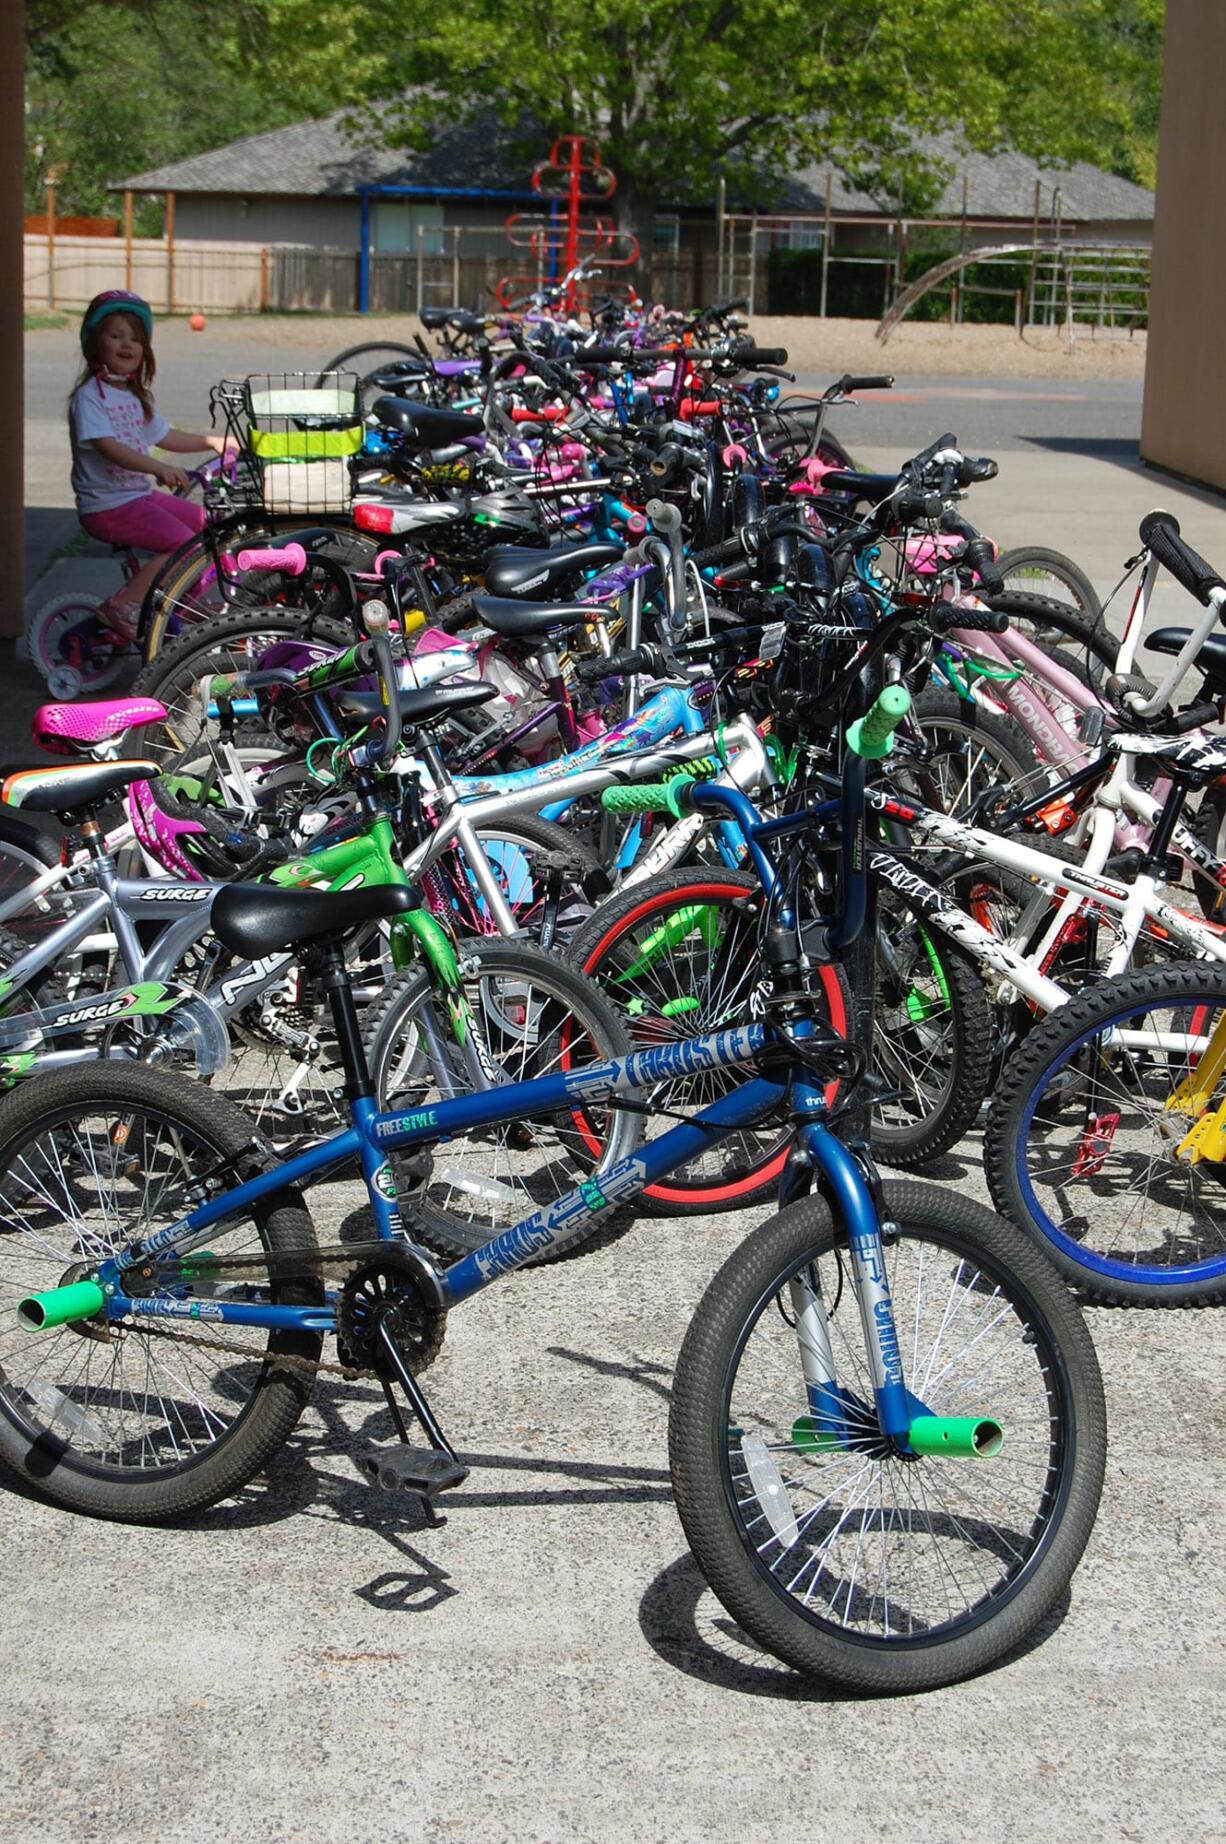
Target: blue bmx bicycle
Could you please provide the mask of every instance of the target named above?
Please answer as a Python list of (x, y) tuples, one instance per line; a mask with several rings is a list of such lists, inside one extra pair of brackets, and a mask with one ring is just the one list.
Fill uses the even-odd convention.
[[(797, 917), (771, 859), (771, 842), (814, 826), (807, 812), (761, 821), (739, 790), (698, 784), (672, 797), (740, 826), (772, 894), (762, 926), (768, 1009), (760, 1021), (420, 1107), (376, 1109), (342, 951), (345, 933), (406, 908), (413, 894), (394, 888), (335, 893), (232, 884), (216, 896), (212, 922), (233, 953), (295, 948), (328, 993), (345, 1072), (350, 1126), (284, 1163), (226, 1098), (173, 1073), (113, 1059), (31, 1079), (0, 1104), (0, 1458), (47, 1498), (85, 1513), (142, 1523), (181, 1518), (235, 1492), (268, 1462), (302, 1415), (329, 1336), (343, 1373), (379, 1379), (399, 1438), (363, 1455), (372, 1483), (415, 1493), (428, 1511), (468, 1476), (422, 1386), (450, 1313), (483, 1289), (617, 1211), (708, 1143), (779, 1112), (793, 1128), (777, 1213), (732, 1253), (698, 1305), (677, 1361), (670, 1418), (670, 1469), (685, 1534), (711, 1589), (748, 1634), (795, 1669), (858, 1692), (917, 1692), (980, 1670), (1026, 1638), (1065, 1589), (1091, 1531), (1101, 1489), (1106, 1441), (1101, 1377), (1080, 1313), (1044, 1255), (988, 1210), (929, 1184), (881, 1182), (863, 1145), (842, 1143), (832, 1128), (864, 1068), (863, 1052), (823, 1027)], [(474, 1252), (440, 1269), (414, 1237), (412, 1190), (440, 1143), (499, 1124), (562, 1117), (591, 1136), (592, 1174)], [(621, 1156), (601, 1159), (603, 1110), (649, 1108), (636, 1094), (741, 1065), (744, 1083)], [(300, 1188), (355, 1161), (362, 1171), (377, 1233), (368, 1242), (320, 1246)]]

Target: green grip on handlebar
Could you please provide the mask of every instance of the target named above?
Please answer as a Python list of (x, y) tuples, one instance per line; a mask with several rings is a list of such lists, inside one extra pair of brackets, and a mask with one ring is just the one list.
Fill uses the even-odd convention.
[(607, 812), (624, 814), (659, 811), (671, 813), (676, 818), (682, 817), (680, 801), (684, 791), (694, 784), (696, 777), (682, 774), (664, 784), (641, 784), (636, 786), (610, 787), (601, 793), (601, 805)]
[(847, 745), (853, 752), (866, 759), (879, 759), (891, 751), (894, 731), (910, 711), (912, 700), (909, 692), (902, 685), (892, 685), (884, 688), (867, 714), (850, 724), (847, 734)]

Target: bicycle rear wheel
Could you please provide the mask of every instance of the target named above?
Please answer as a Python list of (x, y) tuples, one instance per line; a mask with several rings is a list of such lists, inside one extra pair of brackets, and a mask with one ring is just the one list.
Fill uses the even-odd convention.
[[(605, 1105), (583, 1104), (532, 1119), (496, 1125), (438, 1145), (423, 1160), (391, 1156), (412, 1230), (430, 1246), (453, 1258), (469, 1253), (625, 1157), (639, 1139), (638, 1117)], [(631, 1046), (609, 1002), (563, 962), (519, 941), (461, 943), (464, 994), (501, 1082), (524, 1082), (625, 1055)], [(471, 1093), (472, 1081), (443, 996), (425, 972), (414, 972), (395, 982), (371, 1017), (366, 1041), (372, 1078), (380, 1107), (418, 1109), (453, 1093)], [(608, 1238), (630, 1221), (630, 1211), (610, 1211), (577, 1226), (543, 1254), (545, 1262)]]
[[(759, 879), (743, 872), (684, 869), (663, 873), (617, 894), (601, 905), (570, 943), (571, 960), (613, 1002), (635, 1047), (645, 1049), (753, 1021), (761, 1016), (769, 988), (760, 953), (765, 904)], [(789, 1130), (776, 1121), (737, 1130), (644, 1191), (642, 1207), (660, 1216), (746, 1207), (772, 1196), (786, 1158)], [(743, 1083), (745, 1073), (729, 1068), (658, 1084), (648, 1097), (658, 1116), (647, 1126), (649, 1135), (675, 1125), (665, 1110), (699, 1111)], [(845, 982), (837, 967), (822, 964), (815, 973), (831, 1027), (845, 1037), (851, 1008)]]
[[(845, 1235), (816, 1196), (790, 1206), (739, 1246), (709, 1286), (687, 1332), (675, 1373), (668, 1438), (674, 1490), (686, 1536), (711, 1589), (747, 1633), (796, 1670), (859, 1693), (902, 1694), (931, 1689), (986, 1668), (1030, 1635), (1064, 1590), (1089, 1538), (1101, 1491), (1107, 1445), (1103, 1391), (1094, 1349), (1078, 1311), (1050, 1265), (989, 1211), (936, 1187), (909, 1183), (884, 1186), (887, 1267), (908, 1386), (932, 1415), (989, 1416), (1004, 1427), (1003, 1448), (991, 1459), (899, 1455), (879, 1435), (859, 1312), (844, 1270)], [(851, 1441), (843, 1446), (813, 1438), (796, 1321), (815, 1287), (824, 1305)]]
[[(260, 1470), (292, 1431), (310, 1395), (311, 1373), (277, 1360), (318, 1358), (321, 1342), (316, 1334), (227, 1326), (224, 1352), (211, 1341), (208, 1306), (219, 1290), (202, 1280), (153, 1290), (155, 1297), (198, 1303), (200, 1320), (171, 1317), (113, 1325), (94, 1320), (33, 1334), (19, 1327), (15, 1306), (28, 1293), (53, 1288), (141, 1235), (173, 1222), (199, 1201), (204, 1174), (251, 1164), (252, 1123), (216, 1094), (163, 1072), (107, 1060), (33, 1078), (0, 1105), (0, 1459), (47, 1498), (93, 1515), (141, 1523), (185, 1516), (235, 1492)], [(213, 1246), (229, 1255), (264, 1253), (290, 1262), (315, 1250), (314, 1229), (296, 1194), (278, 1193), (261, 1202), (247, 1219), (218, 1229)], [(311, 1304), (323, 1297), (307, 1263), (302, 1277), (257, 1281), (256, 1299), (283, 1304)]]
[(1059, 552), (1040, 546), (1020, 546), (1006, 551), (998, 557), (997, 568), (1009, 591), (1061, 603), (1093, 625), (1099, 622), (1102, 612), (1101, 602), (1088, 577), (1071, 559)]

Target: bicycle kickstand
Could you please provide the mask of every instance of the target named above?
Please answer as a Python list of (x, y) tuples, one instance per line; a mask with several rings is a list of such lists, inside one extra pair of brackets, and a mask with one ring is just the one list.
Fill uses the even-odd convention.
[[(387, 1324), (380, 1323), (375, 1332), (379, 1347), (377, 1369), (398, 1433), (398, 1444), (372, 1448), (361, 1456), (360, 1463), (371, 1483), (386, 1491), (406, 1490), (418, 1498), (431, 1528), (444, 1524), (433, 1502), (439, 1493), (456, 1488), (467, 1479), (469, 1469), (459, 1461), (441, 1429), (420, 1386), (403, 1357)], [(400, 1385), (417, 1420), (430, 1441), (430, 1447), (415, 1447), (409, 1443), (407, 1429), (392, 1390), (393, 1379)]]

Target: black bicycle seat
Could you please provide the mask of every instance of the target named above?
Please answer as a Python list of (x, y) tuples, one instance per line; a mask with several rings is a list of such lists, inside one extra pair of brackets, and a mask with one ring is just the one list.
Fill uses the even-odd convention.
[(359, 926), (399, 915), (418, 906), (418, 896), (406, 886), (388, 885), (338, 892), (309, 889), (288, 889), (271, 885), (238, 883), (224, 886), (214, 898), (209, 918), (216, 936), (227, 949), (247, 959), (257, 959), (270, 953), (323, 940), (335, 940)]
[(61, 816), (88, 812), (100, 806), (135, 782), (155, 778), (160, 774), (160, 766), (154, 761), (134, 759), (107, 763), (74, 763), (52, 768), (29, 769), (10, 774), (0, 787), (0, 801), (24, 811), (53, 813)]
[[(403, 727), (422, 727), (437, 718), (443, 719), (458, 711), (472, 709), (496, 697), (496, 687), (486, 683), (460, 683), (430, 687), (419, 690), (401, 690), (400, 698)], [(383, 716), (385, 708), (379, 690), (358, 690), (339, 691), (334, 698), (335, 708), (341, 716), (368, 723)]]
[(506, 638), (517, 639), (541, 636), (555, 629), (571, 628), (589, 623), (599, 618), (603, 610), (595, 604), (529, 603), (506, 597), (474, 595), (471, 606), (482, 624)]

